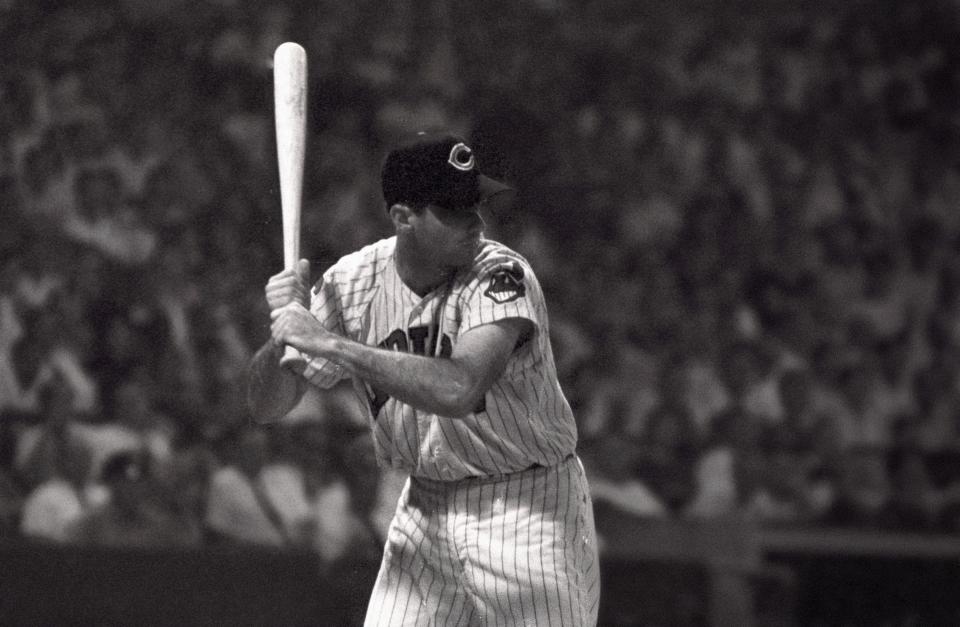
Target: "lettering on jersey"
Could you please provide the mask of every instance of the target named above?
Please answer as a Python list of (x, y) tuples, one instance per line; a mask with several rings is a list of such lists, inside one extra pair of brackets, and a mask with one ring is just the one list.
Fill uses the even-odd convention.
[[(437, 325), (410, 327), (406, 332), (401, 329), (396, 329), (377, 345), (378, 347), (403, 352), (410, 352), (418, 355), (431, 356), (435, 355), (444, 358), (449, 358), (452, 354), (452, 342), (449, 336), (443, 334), (440, 340), (440, 346), (439, 355), (437, 355), (437, 342), (439, 329)], [(380, 410), (390, 397), (384, 392), (368, 384), (368, 395), (373, 415), (377, 416)], [(480, 408), (474, 411), (484, 411), (486, 402), (482, 400)]]
[(524, 272), (519, 263), (513, 262), (509, 265), (495, 270), (491, 275), (488, 287), (483, 294), (499, 304), (511, 302), (525, 296), (526, 288), (524, 282)]
[(388, 348), (395, 351), (404, 352), (409, 352), (407, 335), (401, 329), (396, 329), (388, 335), (389, 336), (377, 345), (381, 348)]

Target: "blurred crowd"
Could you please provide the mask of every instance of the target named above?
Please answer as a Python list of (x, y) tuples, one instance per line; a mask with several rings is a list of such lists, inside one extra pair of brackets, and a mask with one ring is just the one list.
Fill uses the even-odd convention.
[(0, 536), (110, 545), (255, 544), (316, 549), (328, 562), (377, 553), (401, 478), (376, 468), (362, 413), (349, 388), (311, 393), (281, 425), (255, 426), (239, 385), (248, 358), (270, 331), (261, 287), (282, 261), (272, 109), (271, 52), (284, 40), (300, 41), (309, 53), (311, 89), (303, 248), (318, 274), (340, 255), (389, 232), (376, 177), (381, 154), (405, 131), (444, 125), (471, 138), (484, 170), (513, 184), (519, 192), (514, 210), (487, 217), (491, 233), (529, 257), (546, 291), (561, 379), (579, 420), (582, 454), (598, 501), (647, 516), (750, 516), (769, 524), (850, 525), (878, 529), (960, 533), (960, 115), (960, 12), (954, 2), (805, 4), (773, 14), (736, 2), (714, 7), (563, 0), (450, 4), (438, 0), (244, 3), (230, 0), (119, 0), (0, 3)]

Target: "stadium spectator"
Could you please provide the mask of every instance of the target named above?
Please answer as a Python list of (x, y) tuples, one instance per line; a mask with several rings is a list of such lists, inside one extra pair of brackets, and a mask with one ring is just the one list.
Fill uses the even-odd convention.
[(686, 507), (694, 492), (693, 466), (701, 450), (701, 437), (692, 415), (686, 404), (688, 385), (686, 362), (681, 358), (667, 359), (660, 367), (656, 383), (657, 404), (646, 414), (645, 421), (640, 427), (635, 426), (637, 419), (626, 416), (615, 421), (621, 430), (612, 432), (622, 438), (631, 440), (638, 445), (633, 458), (634, 471), (627, 476), (642, 482), (664, 506), (667, 511), (675, 513), (681, 511)]
[(39, 411), (35, 414), (26, 414), (24, 422), (30, 421), (18, 430), (13, 462), (13, 470), (27, 488), (31, 490), (48, 479), (53, 474), (56, 461), (64, 442), (69, 438), (73, 438), (80, 423), (78, 414), (72, 409), (73, 395), (71, 390), (60, 377), (55, 377), (43, 386), (39, 395)]
[(99, 402), (95, 380), (84, 364), (86, 355), (82, 341), (85, 320), (71, 320), (62, 307), (65, 280), (60, 271), (50, 268), (58, 256), (55, 251), (45, 252), (43, 246), (57, 246), (58, 240), (47, 235), (36, 234), (27, 239), (26, 254), (19, 263), (13, 262), (7, 266), (4, 281), (9, 289), (0, 291), (3, 295), (2, 304), (2, 361), (6, 376), (3, 384), (5, 404), (16, 409), (31, 411), (38, 409), (36, 394), (53, 376), (60, 376), (62, 384), (71, 387), (73, 408), (80, 412), (90, 412), (96, 409)]
[(818, 378), (808, 369), (799, 367), (783, 372), (779, 382), (779, 393), (784, 412), (782, 421), (769, 428), (784, 445), (800, 454), (799, 465), (802, 472), (807, 473), (833, 468), (836, 463), (841, 445), (838, 421), (834, 415), (817, 407), (815, 393)]
[(82, 545), (136, 548), (186, 546), (198, 546), (202, 539), (196, 527), (184, 524), (183, 520), (173, 515), (166, 506), (154, 477), (148, 455), (142, 451), (124, 451), (111, 456), (104, 465), (99, 479), (109, 492), (106, 502), (88, 511), (76, 524), (71, 537), (72, 541)]
[(126, 191), (123, 187), (123, 181), (117, 172), (107, 167), (80, 171), (74, 178), (75, 185), (76, 211), (68, 214), (63, 223), (63, 229), (67, 236), (80, 243), (91, 246), (110, 258), (125, 264), (143, 264), (153, 255), (157, 244), (156, 235), (143, 224), (143, 218), (132, 208), (123, 204)]
[(18, 311), (13, 284), (19, 264), (12, 260), (5, 263), (0, 270), (0, 410), (27, 410), (34, 409), (36, 405), (36, 395), (39, 381), (35, 378), (32, 386), (25, 385), (18, 371), (15, 360), (15, 348), (25, 335), (24, 324)]
[(831, 467), (819, 461), (810, 442), (780, 425), (768, 425), (763, 428), (757, 472), (758, 478), (756, 489), (744, 504), (743, 510), (748, 515), (766, 523), (781, 524), (819, 522), (833, 505), (836, 489), (830, 473)]
[(211, 475), (216, 467), (217, 462), (211, 450), (202, 442), (181, 439), (174, 442), (169, 459), (154, 465), (154, 474), (164, 509), (169, 517), (171, 526), (179, 529), (186, 544), (203, 546), (209, 541), (204, 523), (204, 518)]
[(351, 428), (343, 431), (340, 436), (344, 442), (337, 465), (339, 478), (330, 485), (334, 488), (319, 489), (314, 497), (314, 508), (318, 531), (315, 547), (329, 561), (331, 573), (340, 568), (361, 567), (365, 564), (375, 563), (382, 554), (383, 544), (386, 538), (385, 526), (382, 533), (376, 519), (376, 507), (380, 499), (392, 494), (398, 497), (401, 486), (394, 486), (385, 476), (387, 471), (377, 467), (372, 438), (365, 430), (359, 432)]
[(113, 405), (109, 415), (110, 421), (116, 428), (129, 434), (137, 442), (132, 448), (145, 451), (153, 464), (167, 464), (172, 454), (173, 442), (178, 435), (177, 425), (156, 409), (151, 388), (148, 383), (131, 378), (118, 383), (112, 395)]
[(934, 532), (943, 529), (943, 518), (944, 496), (941, 490), (935, 485), (928, 465), (921, 451), (913, 446), (906, 445), (897, 447), (890, 455), (888, 460), (891, 488), (889, 501), (881, 514), (880, 524), (883, 528), (898, 531)]
[(891, 502), (891, 481), (885, 450), (861, 445), (860, 447), (848, 447), (844, 449), (837, 479), (837, 494), (833, 505), (823, 518), (823, 522), (830, 524), (865, 529), (877, 529), (882, 527), (885, 513)]
[[(268, 434), (263, 428), (241, 425), (226, 437), (223, 443), (223, 463), (212, 475), (208, 491), (205, 524), (213, 539), (222, 543), (249, 543), (270, 547), (303, 546), (309, 541), (311, 528), (302, 503), (300, 509), (304, 516), (287, 517), (294, 523), (290, 528), (267, 490), (264, 471), (271, 462), (271, 445)], [(295, 485), (285, 491), (301, 497), (296, 491), (299, 486)], [(283, 473), (287, 476), (275, 477), (280, 480), (289, 479), (289, 473)]]
[[(378, 561), (382, 546), (372, 517), (380, 488), (380, 472), (376, 465), (369, 434), (340, 416), (328, 414), (322, 417), (306, 418), (284, 429), (285, 456), (265, 469), (265, 473), (275, 473), (277, 479), (284, 475), (290, 478), (286, 505), (281, 511), (296, 508), (297, 519), (288, 514), (286, 518), (303, 526), (309, 537), (308, 546), (319, 555), (327, 569), (344, 561), (362, 556)], [(284, 495), (274, 490), (274, 503)], [(392, 509), (399, 494), (398, 490), (393, 495)], [(295, 494), (289, 494), (290, 488), (296, 488)]]
[(728, 348), (721, 362), (721, 379), (728, 394), (728, 404), (709, 420), (701, 451), (695, 465), (695, 494), (686, 508), (689, 514), (700, 516), (737, 514), (752, 498), (761, 478), (762, 459), (761, 438), (766, 420), (744, 405), (749, 393), (761, 379), (759, 375), (761, 356), (757, 345), (748, 341), (738, 341)]
[(265, 508), (271, 510), (275, 515), (283, 536), (298, 546), (307, 547), (313, 545), (317, 525), (312, 506), (310, 479), (310, 466), (303, 457), (292, 454), (291, 444), (298, 447), (316, 445), (317, 441), (303, 427), (310, 423), (302, 422), (296, 430), (274, 430), (269, 434), (266, 455), (256, 480), (257, 486), (262, 495)]
[(24, 502), (20, 522), (21, 533), (26, 537), (60, 543), (72, 542), (75, 528), (83, 518), (91, 506), (90, 463), (90, 457), (86, 448), (74, 440), (66, 429), (61, 429), (52, 437), (53, 457), (49, 462), (52, 466), (48, 476), (29, 493)]
[(892, 425), (897, 416), (910, 408), (899, 407), (883, 396), (880, 383), (881, 375), (878, 360), (874, 351), (869, 350), (856, 357), (840, 372), (836, 382), (843, 401), (842, 408), (838, 416), (842, 448), (869, 447), (885, 447), (891, 445)]
[(668, 517), (674, 515), (665, 499), (646, 484), (640, 465), (640, 444), (618, 434), (611, 434), (581, 443), (581, 458), (591, 486), (591, 494), (596, 504), (604, 504), (643, 517)]

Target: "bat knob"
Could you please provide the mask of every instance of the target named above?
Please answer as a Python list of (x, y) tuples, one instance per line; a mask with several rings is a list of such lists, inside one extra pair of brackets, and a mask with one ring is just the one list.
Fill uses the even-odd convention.
[(281, 367), (286, 368), (297, 374), (302, 374), (306, 367), (307, 359), (298, 351), (290, 346), (285, 347), (284, 353), (279, 362)]

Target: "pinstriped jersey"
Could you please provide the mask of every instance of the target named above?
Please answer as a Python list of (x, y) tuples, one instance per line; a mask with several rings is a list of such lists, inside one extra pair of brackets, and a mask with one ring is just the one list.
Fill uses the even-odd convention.
[[(483, 240), (473, 264), (425, 296), (419, 297), (401, 281), (394, 261), (396, 238), (392, 236), (347, 255), (329, 268), (311, 292), (311, 313), (330, 330), (364, 344), (439, 358), (449, 357), (462, 334), (481, 325), (508, 318), (525, 318), (533, 323), (534, 333), (514, 349), (503, 373), (469, 416), (454, 419), (423, 411), (387, 395), (361, 380), (353, 383), (368, 410), (379, 462), (424, 478), (448, 480), (513, 472), (538, 464), (552, 466), (574, 452), (577, 438), (575, 420), (559, 384), (550, 343), (547, 313), (542, 290), (526, 259), (508, 247), (490, 240)], [(303, 375), (320, 387), (331, 387), (344, 375), (340, 366), (321, 358), (310, 359)]]

